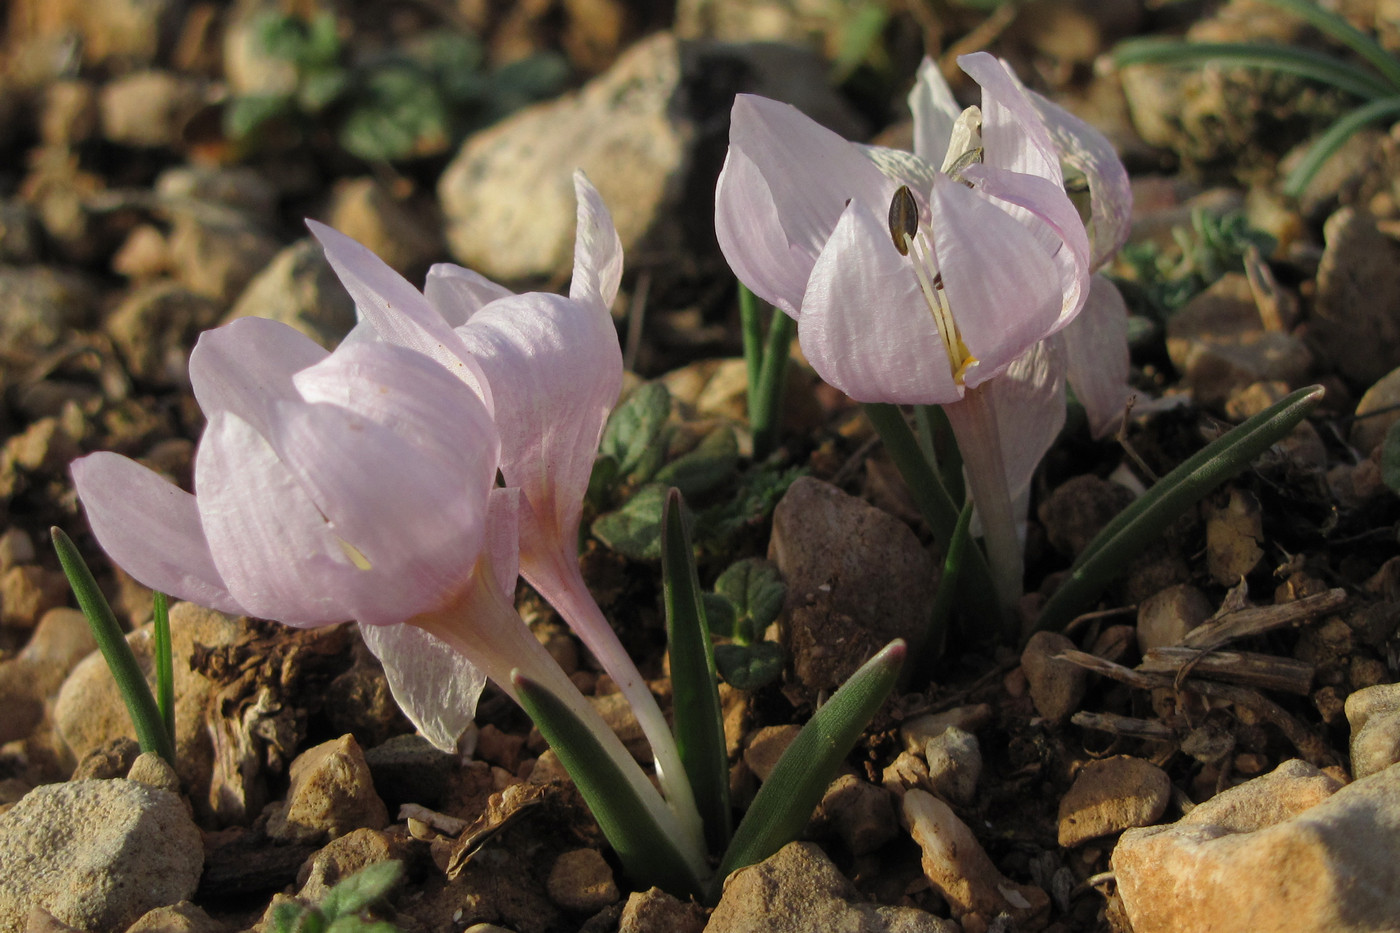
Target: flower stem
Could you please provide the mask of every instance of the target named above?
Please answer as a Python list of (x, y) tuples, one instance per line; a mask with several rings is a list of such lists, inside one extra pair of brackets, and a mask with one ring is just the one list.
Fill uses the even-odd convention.
[(1003, 622), (1008, 640), (1014, 641), (1016, 637), (1014, 608), (1022, 593), (1022, 557), (1014, 513), (1008, 489), (1000, 435), (994, 413), (983, 388), (973, 388), (966, 391), (962, 400), (943, 406), (962, 454), (969, 491), (982, 525), (984, 543), (998, 599), (1003, 611)]

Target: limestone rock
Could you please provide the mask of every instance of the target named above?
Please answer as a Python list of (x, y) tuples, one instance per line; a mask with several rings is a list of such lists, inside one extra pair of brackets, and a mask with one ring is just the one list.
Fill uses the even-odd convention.
[(37, 787), (0, 817), (0, 933), (23, 933), (30, 909), (40, 906), (60, 921), (86, 930), (123, 930), (151, 909), (180, 902), (194, 894), (203, 866), (202, 837), (177, 795), (138, 783), (119, 779), (103, 781), (74, 781)]
[(1400, 683), (1371, 685), (1347, 696), (1345, 704), (1345, 714), (1351, 729), (1350, 751), (1353, 777), (1358, 780), (1388, 768), (1400, 760)]
[(912, 836), (922, 849), (921, 865), (928, 880), (944, 897), (956, 918), (963, 919), (971, 915), (984, 924), (1003, 913), (1010, 914), (1017, 929), (1030, 931), (1042, 928), (1048, 913), (1051, 900), (1044, 890), (1033, 885), (1020, 885), (1001, 874), (970, 830), (943, 801), (917, 788), (911, 788), (904, 794), (903, 814)]
[(925, 745), (924, 755), (928, 768), (930, 785), (937, 795), (955, 803), (966, 804), (973, 799), (982, 769), (982, 758), (979, 743), (976, 736), (952, 725)]
[(1080, 771), (1070, 789), (1060, 803), (1058, 840), (1061, 847), (1070, 847), (1095, 838), (1154, 823), (1165, 811), (1171, 796), (1170, 780), (1163, 770), (1147, 760), (1119, 754), (1109, 758), (1091, 761)]
[(768, 557), (777, 564), (787, 584), (786, 623), (781, 632), (798, 680), (810, 690), (836, 689), (866, 660), (896, 637), (913, 641), (924, 627), (936, 588), (936, 570), (911, 529), (898, 519), (820, 480), (804, 476), (793, 483), (775, 510)]
[(562, 853), (551, 868), (546, 883), (546, 890), (551, 900), (560, 907), (578, 913), (593, 913), (617, 901), (620, 895), (611, 868), (598, 850), (584, 847)]
[(1309, 333), (1325, 357), (1350, 381), (1369, 386), (1394, 369), (1400, 350), (1400, 248), (1378, 229), (1375, 217), (1350, 207), (1337, 211), (1324, 225), (1325, 248), (1318, 270), (1314, 316)]
[(45, 613), (22, 651), (16, 656), (0, 663), (0, 707), (6, 711), (0, 718), (0, 743), (27, 737), (42, 719), (46, 702), (57, 693), (67, 675), (82, 658), (97, 648), (83, 613), (69, 608), (56, 608)]
[(399, 832), (360, 828), (333, 840), (318, 851), (302, 865), (297, 874), (298, 889), (297, 898), (306, 903), (317, 903), (338, 883), (371, 865), (390, 860), (408, 861), (411, 854), (411, 839)]
[(1393, 424), (1400, 420), (1400, 369), (1394, 369), (1376, 382), (1366, 391), (1358, 403), (1355, 411), (1356, 419), (1352, 424), (1349, 436), (1350, 442), (1364, 457), (1383, 441), (1387, 432)]
[(286, 801), (275, 806), (268, 823), (268, 834), (282, 842), (311, 843), (339, 837), (359, 828), (382, 829), (389, 823), (386, 807), (374, 791), (372, 778), (362, 751), (352, 736), (346, 735), (306, 750), (294, 760), (290, 769), (290, 784)]
[(1111, 857), (1120, 895), (1135, 933), (1207, 933), (1242, 930), (1254, 933), (1353, 933), (1394, 930), (1400, 911), (1400, 876), (1393, 870), (1400, 858), (1400, 767), (1391, 767), (1346, 786), (1308, 764), (1295, 760), (1199, 805), (1175, 824), (1126, 831)]
[(435, 217), (432, 204), (396, 198), (382, 182), (369, 176), (340, 182), (334, 190), (326, 222), (339, 231), (362, 243), (394, 269), (416, 284), (421, 283), (430, 263), (445, 257), (445, 248), (438, 233), (440, 224)]
[(992, 712), (989, 704), (982, 703), (958, 707), (936, 713), (928, 713), (907, 720), (900, 726), (900, 737), (907, 752), (923, 753), (928, 742), (936, 738), (949, 728), (955, 727), (967, 732), (974, 732), (991, 722)]
[(725, 881), (723, 894), (705, 929), (707, 933), (808, 933), (812, 931), (860, 930), (864, 933), (957, 933), (956, 925), (915, 908), (878, 906), (852, 902), (856, 895), (854, 887), (815, 844), (793, 841), (763, 862), (737, 871)]
[(225, 924), (212, 918), (200, 907), (189, 901), (182, 901), (176, 904), (157, 908), (148, 912), (127, 929), (125, 933), (227, 933), (228, 928)]
[(892, 793), (880, 785), (872, 784), (852, 774), (845, 774), (837, 777), (828, 787), (813, 816), (814, 835), (827, 830), (838, 838), (853, 855), (862, 855), (875, 851), (893, 838), (897, 832)]
[(1212, 614), (1212, 608), (1204, 593), (1190, 584), (1179, 584), (1160, 591), (1147, 599), (1139, 606), (1136, 630), (1138, 648), (1142, 653), (1154, 648), (1177, 645), (1193, 629), (1208, 620)]
[(248, 316), (267, 317), (287, 324), (328, 348), (334, 347), (355, 325), (354, 302), (335, 276), (318, 244), (310, 238), (304, 238), (283, 249), (250, 281), (221, 323)]
[(1082, 668), (1068, 661), (1056, 660), (1055, 656), (1064, 651), (1078, 648), (1072, 640), (1059, 632), (1039, 631), (1030, 638), (1021, 656), (1021, 664), (1026, 676), (1031, 697), (1039, 714), (1048, 720), (1061, 720), (1077, 710), (1086, 688), (1087, 672)]
[(634, 892), (628, 897), (621, 914), (617, 933), (702, 933), (706, 922), (703, 911), (697, 904), (684, 902), (654, 887), (644, 892)]
[(199, 334), (218, 323), (219, 306), (215, 301), (171, 281), (158, 281), (135, 288), (112, 314), (107, 323), (107, 329), (133, 377), (144, 382), (165, 387), (188, 385), (188, 360)]
[(202, 80), (165, 71), (151, 70), (122, 76), (104, 85), (99, 96), (99, 113), (103, 136), (108, 141), (122, 145), (150, 148), (178, 146), (183, 126), (203, 102), (204, 90)]

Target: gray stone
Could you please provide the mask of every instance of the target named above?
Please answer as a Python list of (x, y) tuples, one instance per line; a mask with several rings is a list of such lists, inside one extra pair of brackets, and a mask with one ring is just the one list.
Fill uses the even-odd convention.
[(957, 925), (914, 908), (877, 906), (858, 902), (855, 889), (815, 844), (792, 842), (761, 863), (736, 871), (725, 880), (722, 897), (705, 928), (706, 933), (809, 933), (813, 931), (859, 931), (863, 933), (958, 933)]
[(202, 836), (176, 794), (121, 779), (104, 781), (79, 781), (38, 787), (0, 817), (0, 933), (23, 933), (30, 910), (40, 906), (61, 922), (89, 930), (123, 930), (149, 910), (181, 901), (193, 895), (203, 868)]
[(1400, 767), (1391, 767), (1341, 788), (1335, 779), (1296, 759), (1279, 766), (1274, 772), (1228, 790), (1198, 806), (1173, 825), (1127, 830), (1117, 845), (1111, 861), (1123, 905), (1135, 933), (1176, 933), (1227, 929), (1266, 933), (1371, 933), (1395, 930), (1400, 910), (1400, 875), (1393, 870), (1400, 858)]
[(13, 350), (28, 348), (35, 351), (49, 348), (72, 330), (88, 328), (92, 325), (97, 303), (97, 289), (88, 279), (75, 273), (39, 267), (27, 268), (0, 267), (0, 343)]
[(818, 479), (803, 477), (794, 482), (775, 510), (768, 557), (777, 564), (787, 584), (786, 622), (781, 631), (798, 680), (812, 691), (838, 688), (865, 661), (896, 637), (913, 642), (925, 626), (936, 588), (937, 571), (911, 529), (898, 519)]
[(294, 328), (328, 349), (334, 347), (354, 326), (356, 321), (354, 303), (331, 269), (319, 245), (307, 237), (283, 249), (250, 281), (221, 323), (249, 316), (272, 318)]
[(976, 736), (955, 726), (951, 726), (936, 737), (929, 740), (925, 746), (924, 755), (928, 768), (930, 786), (937, 795), (955, 803), (966, 804), (972, 801), (982, 769), (980, 746)]

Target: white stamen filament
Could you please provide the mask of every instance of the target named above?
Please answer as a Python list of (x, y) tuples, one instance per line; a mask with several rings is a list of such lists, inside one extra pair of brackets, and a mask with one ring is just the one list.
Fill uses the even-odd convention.
[(955, 383), (962, 384), (965, 373), (970, 364), (976, 361), (963, 342), (941, 280), (941, 274), (936, 271), (930, 248), (916, 232), (913, 236), (903, 233), (905, 250), (909, 255), (914, 272), (943, 342)]

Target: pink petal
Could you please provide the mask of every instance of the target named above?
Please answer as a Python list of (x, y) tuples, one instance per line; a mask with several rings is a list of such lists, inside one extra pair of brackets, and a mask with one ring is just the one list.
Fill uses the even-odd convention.
[(322, 245), (328, 261), (355, 302), (358, 315), (371, 323), (382, 340), (417, 351), (437, 361), (471, 386), (490, 408), (491, 402), (490, 389), (473, 361), (453, 335), (452, 328), (422, 294), (365, 246), (329, 227), (308, 219), (307, 225)]
[(942, 163), (947, 150), (953, 126), (962, 110), (937, 65), (932, 59), (925, 57), (919, 66), (916, 82), (908, 97), (908, 105), (914, 119), (914, 152), (925, 160), (937, 165)]
[(466, 656), (422, 628), (401, 623), (397, 625), (360, 625), (360, 631), (366, 645), (380, 661), (396, 702), (422, 735), (440, 750), (455, 754), (461, 736), (472, 723), (479, 698), (487, 678)]
[(1129, 177), (1111, 142), (1097, 129), (1036, 92), (1029, 92), (1031, 99), (1045, 121), (1062, 160), (1083, 173), (1088, 182), (1091, 202), (1090, 238), (1093, 246), (1091, 269), (1098, 269), (1107, 263), (1127, 240), (1131, 225), (1132, 195)]
[(1060, 316), (1051, 331), (1064, 327), (1078, 312), (1087, 293), (1089, 274), (1089, 242), (1078, 211), (1062, 189), (1041, 177), (988, 169), (984, 166), (970, 166), (963, 175), (977, 182), (977, 191), (1004, 204), (1006, 211), (1021, 221), (1037, 238), (1045, 254), (1050, 256), (1059, 270), (1062, 292)]
[(562, 546), (573, 555), (581, 509), (603, 427), (620, 391), (622, 374), (621, 353), (611, 319), (604, 306), (581, 303), (555, 294), (532, 293), (494, 302), (458, 331), (491, 382), (496, 401), (496, 420), (501, 433), (501, 471), (508, 485), (519, 487), (529, 505), (521, 530), (522, 560), (528, 568)]
[(886, 220), (858, 203), (852, 203), (833, 232), (813, 271), (799, 324), (799, 339), (805, 355), (822, 378), (860, 402), (944, 403), (961, 397), (961, 389), (953, 381), (947, 354), (910, 262), (893, 248)]
[(266, 433), (277, 401), (297, 398), (292, 375), (328, 357), (328, 352), (300, 332), (280, 322), (254, 317), (247, 317), (202, 333), (190, 357), (190, 373), (196, 398), (206, 415), (223, 410), (236, 415), (262, 433)]
[(985, 383), (983, 387), (996, 420), (1008, 490), (1013, 501), (1022, 498), (1038, 465), (1058, 435), (1065, 422), (1065, 358), (1055, 341), (1041, 341), (1030, 348), (1013, 362), (1002, 375)]
[(195, 497), (132, 460), (109, 452), (98, 452), (74, 461), (71, 466), (74, 483), (96, 538), (112, 560), (142, 584), (175, 597), (232, 614), (242, 615), (247, 613), (229, 593), (214, 562), (202, 525)]
[(195, 481), (201, 518), (216, 566), (232, 597), (252, 615), (305, 627), (349, 620), (352, 616), (340, 595), (358, 573), (319, 511), (288, 468), (278, 458), (267, 440), (246, 422), (227, 412), (213, 412), (196, 454)]
[(1130, 357), (1127, 341), (1128, 327), (1128, 310), (1116, 286), (1103, 275), (1093, 275), (1087, 301), (1080, 314), (1062, 333), (1067, 358), (1068, 378), (1077, 398), (1085, 408), (1093, 436), (1100, 437), (1109, 433), (1118, 426), (1128, 399), (1134, 393), (1128, 384)]
[(988, 53), (979, 52), (958, 57), (959, 66), (982, 87), (982, 134), (985, 164), (995, 168), (1035, 175), (1048, 179), (1062, 188), (1063, 180), (1058, 153), (1039, 114), (1023, 86), (1004, 64)]
[(424, 295), (428, 301), (450, 326), (455, 328), (463, 324), (482, 307), (494, 300), (512, 295), (510, 290), (471, 270), (455, 265), (443, 263), (432, 265), (425, 280)]
[(619, 288), (623, 266), (622, 247), (610, 214), (600, 195), (580, 169), (576, 170), (573, 177), (577, 201), (577, 219), (573, 278), (570, 288), (570, 297), (578, 301), (594, 301), (606, 308), (611, 307)]
[(888, 204), (896, 187), (857, 148), (788, 105), (750, 95), (737, 96), (731, 113), (730, 150), (716, 190), (716, 232), (723, 253), (738, 277), (758, 295), (793, 316), (798, 315), (808, 275), (849, 200)]
[(946, 295), (965, 344), (978, 362), (967, 367), (966, 384), (972, 388), (996, 374), (1054, 327), (1060, 315), (1062, 296), (1059, 272), (1032, 232), (988, 199), (943, 175), (933, 189), (931, 231), (936, 260), (943, 277)]

